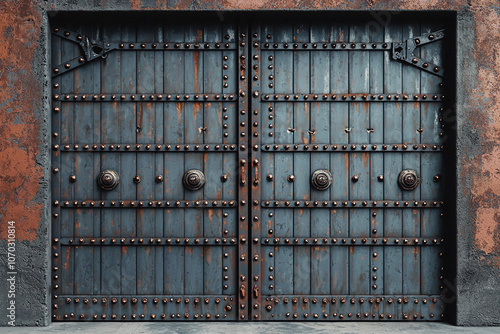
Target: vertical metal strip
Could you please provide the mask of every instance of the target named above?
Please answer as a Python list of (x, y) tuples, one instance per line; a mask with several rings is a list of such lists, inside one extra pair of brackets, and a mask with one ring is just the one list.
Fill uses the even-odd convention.
[(261, 320), (261, 282), (263, 278), (261, 276), (261, 249), (260, 244), (261, 222), (260, 202), (261, 196), (261, 190), (260, 183), (261, 177), (260, 173), (261, 167), (260, 136), (259, 117), (260, 109), (260, 27), (260, 23), (255, 23), (252, 27), (252, 42), (250, 55), (252, 67), (250, 72), (253, 77), (251, 90), (252, 98), (251, 102), (252, 110), (251, 128), (252, 162), (252, 208), (251, 212), (252, 220), (252, 264), (251, 268), (252, 282), (252, 318), (256, 320)]
[[(57, 313), (58, 307), (58, 296), (61, 284), (60, 275), (60, 258), (61, 250), (59, 242), (60, 230), (60, 194), (60, 149), (61, 103), (57, 96), (61, 95), (61, 82), (59, 78), (52, 81), (52, 91), (53, 95), (52, 104), (52, 121), (51, 125), (52, 137), (52, 182), (51, 186), (52, 192), (51, 194), (53, 203), (52, 212), (52, 228), (53, 246), (52, 260), (53, 268), (52, 275), (53, 313), (53, 320), (62, 320), (61, 316)], [(61, 63), (61, 43), (59, 38), (53, 38), (52, 43), (52, 64), (57, 64)]]
[(249, 292), (248, 281), (249, 241), (249, 219), (247, 219), (248, 211), (248, 169), (250, 166), (248, 162), (248, 148), (246, 130), (248, 107), (248, 100), (247, 93), (248, 89), (247, 76), (247, 33), (248, 27), (246, 22), (240, 22), (238, 29), (239, 33), (238, 42), (239, 75), (238, 86), (238, 111), (239, 115), (238, 136), (238, 141), (239, 147), (238, 156), (240, 172), (239, 179), (238, 194), (239, 204), (238, 208), (239, 224), (239, 252), (238, 281), (239, 285), (238, 302), (239, 300), (238, 317), (241, 321), (248, 319), (248, 308)]

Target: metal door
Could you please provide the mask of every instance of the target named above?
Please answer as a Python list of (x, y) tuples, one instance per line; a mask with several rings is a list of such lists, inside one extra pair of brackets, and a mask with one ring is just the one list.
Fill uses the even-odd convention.
[(445, 33), (440, 23), (402, 20), (373, 31), (367, 22), (332, 20), (255, 21), (233, 20), (229, 15), (218, 20), (151, 20), (147, 23), (120, 19), (80, 25), (75, 21), (59, 22), (52, 32), (52, 89), (53, 305), (53, 320), (330, 320), (440, 320), (443, 312), (444, 247), (443, 124), (441, 119), (445, 104), (443, 92)]
[(230, 22), (192, 20), (189, 24), (171, 19), (166, 21), (106, 23), (76, 26), (71, 22), (53, 28), (52, 41), (53, 87), (53, 159), (53, 320), (226, 320), (245, 319), (246, 309), (238, 306), (247, 302), (247, 241), (246, 214), (248, 197), (245, 160), (247, 155), (244, 133), (238, 126), (246, 122), (246, 94), (246, 80), (240, 80), (238, 63), (244, 61), (245, 37), (238, 37), (239, 27)]
[(255, 112), (252, 116), (252, 160), (255, 167), (252, 171), (252, 198), (256, 200), (252, 209), (252, 270), (254, 289), (262, 291), (253, 302), (252, 318), (266, 320), (440, 320), (444, 303), (440, 295), (443, 277), (442, 266), (443, 221), (440, 217), (443, 205), (442, 163), (443, 139), (440, 116), (443, 112), (442, 61), (444, 31), (439, 23), (394, 20), (386, 28), (374, 29), (368, 22), (337, 19), (322, 22), (318, 19), (262, 22), (252, 28), (252, 103)]

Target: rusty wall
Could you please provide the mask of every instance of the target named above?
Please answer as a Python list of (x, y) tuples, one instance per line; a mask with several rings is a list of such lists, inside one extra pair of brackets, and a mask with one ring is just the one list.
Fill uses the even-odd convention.
[[(494, 313), (500, 306), (500, 245), (497, 241), (500, 235), (500, 172), (498, 168), (500, 148), (500, 65), (500, 8), (497, 0), (424, 0), (420, 1), (374, 0), (319, 0), (313, 1), (271, 0), (244, 1), (240, 0), (129, 0), (97, 0), (91, 1), (69, 0), (0, 0), (0, 88), (0, 153), (0, 195), (2, 204), (0, 208), (0, 253), (1, 279), (0, 292), (1, 308), (4, 309), (8, 288), (5, 282), (7, 221), (16, 221), (17, 307), (16, 325), (45, 325), (49, 324), (49, 245), (50, 203), (48, 183), (49, 177), (49, 120), (47, 45), (50, 37), (46, 32), (50, 18), (64, 15), (64, 11), (148, 11), (203, 10), (221, 13), (225, 10), (358, 10), (369, 11), (376, 21), (387, 21), (388, 11), (410, 10), (453, 11), (457, 12), (457, 118), (452, 111), (447, 116), (449, 126), (456, 126), (457, 141), (449, 139), (456, 147), (456, 171), (449, 170), (457, 175), (456, 199), (456, 281), (449, 282), (445, 288), (456, 295), (449, 302), (456, 302), (456, 323), (464, 325), (500, 324), (500, 316)], [(5, 325), (8, 319), (2, 316), (0, 323)]]

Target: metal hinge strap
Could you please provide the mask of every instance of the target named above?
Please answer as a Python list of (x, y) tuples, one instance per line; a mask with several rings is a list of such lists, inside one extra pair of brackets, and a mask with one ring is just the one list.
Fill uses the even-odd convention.
[(393, 53), (392, 58), (396, 60), (400, 60), (408, 63), (423, 70), (441, 77), (444, 77), (444, 68), (433, 63), (422, 59), (414, 55), (413, 53), (417, 47), (443, 39), (445, 36), (445, 30), (444, 29), (429, 33), (423, 35), (408, 39), (400, 43), (393, 43), (392, 48)]

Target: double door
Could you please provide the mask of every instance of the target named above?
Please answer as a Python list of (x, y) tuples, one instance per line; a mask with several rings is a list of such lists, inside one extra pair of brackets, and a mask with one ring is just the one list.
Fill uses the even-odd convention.
[(375, 31), (365, 22), (338, 20), (248, 21), (240, 20), (155, 20), (137, 25), (131, 19), (82, 24), (70, 20), (52, 25), (52, 151), (53, 319), (66, 321), (125, 320), (206, 321), (215, 320), (440, 320), (445, 305), (441, 293), (445, 269), (443, 152), (445, 135), (440, 118), (445, 108), (443, 54), (446, 36), (440, 24), (405, 20)]

